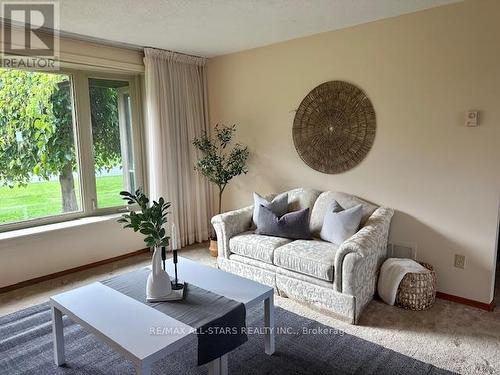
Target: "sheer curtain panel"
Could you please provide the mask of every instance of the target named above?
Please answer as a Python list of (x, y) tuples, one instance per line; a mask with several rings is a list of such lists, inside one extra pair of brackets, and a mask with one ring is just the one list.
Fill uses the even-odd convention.
[(174, 53), (168, 51), (145, 48), (145, 74), (147, 117), (147, 135), (148, 175), (150, 195), (154, 200), (161, 196), (172, 202), (170, 221), (178, 228), (180, 247), (208, 239), (210, 225), (211, 201), (210, 189), (206, 180), (194, 170), (194, 165), (199, 155), (192, 144), (192, 140), (208, 130), (208, 116), (206, 70), (206, 59)]

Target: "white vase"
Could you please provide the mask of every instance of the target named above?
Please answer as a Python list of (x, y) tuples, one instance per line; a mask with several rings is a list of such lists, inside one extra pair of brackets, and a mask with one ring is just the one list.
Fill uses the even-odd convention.
[(147, 299), (150, 300), (161, 299), (170, 295), (172, 291), (171, 281), (168, 273), (162, 268), (161, 247), (156, 247), (153, 254), (152, 263), (152, 271), (148, 276), (146, 289)]

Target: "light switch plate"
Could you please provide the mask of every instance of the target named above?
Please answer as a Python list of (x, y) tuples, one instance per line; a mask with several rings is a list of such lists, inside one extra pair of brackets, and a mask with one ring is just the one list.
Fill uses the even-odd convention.
[(454, 265), (457, 269), (458, 268), (464, 269), (465, 267), (465, 256), (463, 255), (455, 254)]
[(466, 126), (469, 127), (474, 127), (479, 126), (479, 111), (475, 110), (468, 110), (466, 116)]

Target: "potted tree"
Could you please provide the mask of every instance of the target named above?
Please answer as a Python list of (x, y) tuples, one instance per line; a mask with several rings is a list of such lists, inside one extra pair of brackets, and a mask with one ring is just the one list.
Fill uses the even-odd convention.
[[(193, 140), (193, 145), (201, 152), (202, 156), (195, 164), (195, 171), (196, 169), (218, 188), (218, 214), (222, 213), (222, 195), (227, 185), (233, 177), (247, 173), (247, 160), (249, 156), (248, 147), (237, 143), (230, 147), (236, 129), (236, 125), (228, 126), (217, 124), (214, 129), (214, 134), (212, 138), (206, 133), (199, 137)], [(214, 230), (212, 229), (210, 248), (210, 252), (212, 256), (217, 256), (217, 238)]]

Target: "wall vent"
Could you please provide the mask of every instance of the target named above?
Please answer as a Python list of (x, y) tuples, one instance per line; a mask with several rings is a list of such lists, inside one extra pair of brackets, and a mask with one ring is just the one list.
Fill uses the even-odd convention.
[(387, 258), (407, 258), (411, 259), (416, 260), (417, 254), (417, 248), (415, 244), (401, 243), (389, 243), (388, 245)]

